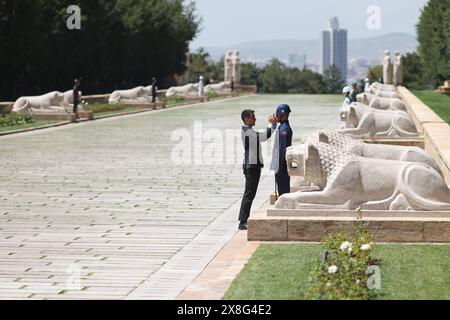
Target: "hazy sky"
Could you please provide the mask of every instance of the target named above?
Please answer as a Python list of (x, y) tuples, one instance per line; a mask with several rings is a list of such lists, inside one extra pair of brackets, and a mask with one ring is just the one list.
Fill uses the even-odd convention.
[[(191, 48), (218, 46), (229, 46), (248, 41), (257, 40), (286, 39), (298, 39), (303, 40), (318, 39), (321, 31), (327, 26), (328, 19), (333, 16), (337, 16), (340, 20), (341, 27), (349, 30), (349, 38), (358, 38), (371, 37), (396, 32), (403, 32), (414, 34), (421, 8), (426, 4), (429, 0), (194, 0), (197, 4), (197, 11), (203, 19), (202, 30), (198, 36), (191, 44)], [(367, 14), (368, 6), (377, 6), (380, 10), (380, 29), (374, 23), (376, 14)], [(372, 28), (367, 27), (367, 20), (370, 19)]]

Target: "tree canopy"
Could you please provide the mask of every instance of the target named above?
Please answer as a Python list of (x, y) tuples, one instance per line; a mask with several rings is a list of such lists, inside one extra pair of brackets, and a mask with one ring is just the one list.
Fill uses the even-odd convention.
[(419, 44), (419, 52), (423, 66), (422, 70), (425, 80), (432, 88), (442, 84), (445, 80), (450, 79), (450, 0), (430, 0), (422, 10), (417, 29)]
[[(198, 32), (201, 19), (196, 15), (195, 4), (186, 4), (184, 0), (0, 0), (0, 69), (2, 73), (0, 80), (0, 101), (14, 99), (18, 96), (40, 94), (54, 90), (64, 90), (73, 87), (73, 78), (82, 77), (82, 88), (85, 93), (101, 93), (150, 83), (152, 76), (158, 77), (160, 86), (172, 84), (174, 74), (181, 74), (186, 70), (185, 57), (189, 41), (193, 40)], [(82, 19), (81, 30), (69, 30), (65, 24), (70, 15), (67, 11), (68, 5), (78, 5), (81, 9)]]
[[(341, 79), (340, 71), (335, 67), (331, 68), (325, 77), (308, 69), (300, 69), (287, 66), (279, 60), (274, 58), (265, 67), (259, 68), (256, 64), (248, 62), (241, 64), (241, 85), (256, 85), (260, 93), (297, 93), (314, 94), (339, 93), (345, 84)], [(212, 79), (216, 81), (223, 81), (224, 73), (224, 62), (223, 57), (219, 62), (214, 62), (209, 59), (209, 54), (200, 48), (196, 53), (191, 54), (190, 76), (192, 82), (198, 81), (198, 75), (204, 75), (207, 83)]]

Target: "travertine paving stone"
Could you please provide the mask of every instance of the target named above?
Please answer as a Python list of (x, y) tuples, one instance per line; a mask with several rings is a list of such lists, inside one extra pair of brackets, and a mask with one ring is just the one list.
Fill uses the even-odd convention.
[[(242, 152), (239, 139), (235, 140), (236, 160), (230, 164), (220, 163), (205, 164), (197, 163), (176, 164), (172, 160), (172, 153), (179, 140), (172, 140), (173, 133), (181, 129), (191, 134), (191, 142), (194, 147), (194, 121), (201, 121), (204, 133), (212, 128), (220, 131), (240, 129), (240, 113), (243, 108), (251, 107), (257, 111), (258, 127), (264, 128), (267, 116), (273, 113), (277, 104), (284, 102), (292, 105), (294, 111), (292, 123), (298, 143), (304, 134), (323, 129), (333, 129), (337, 126), (340, 97), (291, 95), (293, 96), (257, 96), (109, 119), (16, 135), (0, 137), (0, 299), (174, 299), (204, 268), (214, 256), (236, 232), (239, 201), (243, 190), (243, 176), (239, 165)], [(260, 191), (268, 193), (273, 187), (273, 177), (265, 177)], [(204, 141), (206, 147), (222, 146), (221, 141)], [(190, 155), (193, 160), (198, 158), (198, 151), (193, 148)], [(267, 164), (270, 159), (270, 152), (264, 156)]]

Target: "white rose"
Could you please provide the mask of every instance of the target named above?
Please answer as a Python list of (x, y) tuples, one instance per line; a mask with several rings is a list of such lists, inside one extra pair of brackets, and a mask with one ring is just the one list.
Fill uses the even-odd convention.
[(360, 250), (363, 251), (370, 251), (372, 249), (370, 245), (371, 244), (365, 244), (361, 246)]
[(334, 265), (330, 266), (328, 269), (328, 273), (330, 274), (334, 274), (338, 271), (338, 267)]
[(348, 248), (352, 246), (352, 244), (350, 242), (346, 241), (340, 246), (340, 250), (343, 251), (347, 250)]

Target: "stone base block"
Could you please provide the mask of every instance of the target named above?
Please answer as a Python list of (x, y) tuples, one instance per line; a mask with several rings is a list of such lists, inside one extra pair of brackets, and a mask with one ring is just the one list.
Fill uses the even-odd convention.
[(185, 99), (188, 101), (201, 102), (201, 103), (205, 102), (209, 102), (210, 100), (208, 96), (204, 96), (200, 97), (186, 97)]
[(439, 90), (436, 90), (436, 92), (441, 93), (450, 93), (450, 87), (448, 87), (442, 86), (437, 89)]
[(225, 98), (234, 97), (232, 98), (236, 97), (239, 97), (239, 94), (236, 92), (227, 92), (223, 93), (216, 93), (218, 97)]
[(39, 120), (58, 121), (69, 121), (74, 122), (77, 118), (76, 114), (72, 113), (33, 113), (32, 116), (34, 120)]
[(110, 94), (99, 94), (101, 95), (96, 95), (82, 96), (82, 100), (90, 104), (97, 104), (95, 103), (102, 104), (108, 104), (108, 100), (110, 96)]
[(257, 86), (255, 85), (238, 85), (237, 84), (236, 89), (241, 91), (243, 92), (252, 93), (256, 94), (257, 92)]
[(94, 113), (91, 111), (78, 111), (78, 118), (81, 119), (93, 120), (94, 118)]
[(157, 109), (162, 109), (166, 108), (166, 104), (162, 102), (152, 103), (148, 102), (150, 103), (125, 103), (124, 105), (128, 108), (148, 109), (156, 110)]
[[(363, 215), (359, 216), (353, 211), (317, 211), (305, 210), (299, 215), (292, 211), (290, 215), (279, 212), (279, 215), (274, 215), (274, 210), (269, 209), (270, 216), (267, 212), (258, 212), (249, 219), (248, 241), (290, 241), (319, 242), (328, 234), (343, 231), (350, 231), (354, 225), (367, 223), (369, 231), (377, 242), (400, 243), (450, 243), (450, 212), (399, 212), (365, 211)], [(293, 210), (298, 212), (302, 210)]]

